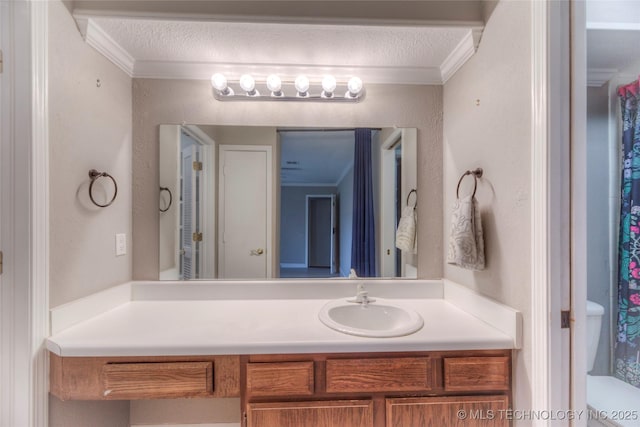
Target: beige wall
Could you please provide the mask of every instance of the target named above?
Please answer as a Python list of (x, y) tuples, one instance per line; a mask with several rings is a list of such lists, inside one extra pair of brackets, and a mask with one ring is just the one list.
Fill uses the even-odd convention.
[(227, 424), (236, 423), (240, 426), (241, 414), (241, 407), (240, 400), (235, 398), (201, 399), (183, 399), (141, 400), (131, 401), (131, 411), (130, 424), (134, 426), (155, 425), (176, 425), (180, 426), (187, 425), (191, 426), (201, 424), (209, 426), (213, 423)]
[[(115, 257), (115, 233), (126, 233), (131, 244), (131, 127), (131, 79), (124, 73), (83, 41), (70, 14), (63, 4), (57, 1), (50, 4), (49, 42), (50, 180), (50, 306), (56, 306), (131, 279), (132, 258), (130, 248), (127, 256)], [(118, 195), (113, 205), (101, 209), (92, 204), (88, 196), (89, 177), (87, 172), (92, 168), (110, 173), (118, 182)], [(112, 189), (107, 179), (103, 178), (94, 186), (96, 199), (100, 199), (102, 182), (106, 182), (104, 189), (110, 198)]]
[[(83, 41), (68, 10), (61, 2), (54, 1), (49, 4), (49, 72), (50, 212), (50, 305), (56, 306), (103, 289), (131, 280), (132, 253), (115, 258), (115, 233), (126, 233), (130, 244), (131, 236), (131, 127), (131, 79)], [(50, 421), (51, 426), (80, 427), (90, 425), (126, 426), (129, 415), (129, 402), (62, 402), (52, 398)], [(102, 209), (93, 206), (88, 197), (88, 171), (93, 168), (113, 174), (118, 183), (118, 196), (112, 206)], [(100, 197), (100, 184), (96, 184), (96, 199)], [(96, 79), (102, 84), (97, 87)]]
[[(529, 2), (503, 2), (497, 5), (487, 24), (477, 53), (444, 85), (444, 236), (448, 235), (451, 210), (459, 177), (466, 170), (481, 167), (485, 170), (476, 195), (480, 205), (486, 250), (486, 270), (475, 272), (448, 265), (444, 266), (444, 277), (469, 287), (521, 311), (524, 317), (524, 348), (516, 354), (514, 367), (515, 377), (515, 408), (526, 409), (530, 401), (531, 348), (528, 344), (531, 328), (530, 296), (531, 292), (530, 236), (531, 90), (531, 38), (530, 34), (531, 6)], [(468, 194), (474, 179), (466, 178), (460, 193)]]
[(130, 427), (129, 401), (62, 401), (50, 395), (49, 402), (49, 427)]
[(353, 104), (230, 102), (220, 102), (213, 99), (209, 81), (135, 79), (133, 85), (134, 146), (133, 151), (133, 227), (134, 279), (158, 279), (158, 175), (158, 125), (163, 124), (193, 123), (198, 124), (279, 126), (360, 127), (418, 127), (418, 180), (420, 184), (418, 214), (421, 231), (418, 244), (421, 249), (418, 258), (419, 276), (423, 278), (442, 278), (443, 251), (442, 235), (442, 88), (435, 86), (401, 85), (395, 86), (368, 85), (366, 98), (362, 103)]

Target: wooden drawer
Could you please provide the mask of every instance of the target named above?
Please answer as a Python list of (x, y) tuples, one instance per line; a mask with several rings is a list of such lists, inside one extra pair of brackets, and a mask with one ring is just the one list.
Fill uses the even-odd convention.
[(369, 400), (345, 400), (343, 401), (288, 402), (260, 403), (248, 403), (247, 408), (247, 427), (253, 427), (364, 427), (373, 427), (373, 402)]
[(103, 394), (106, 399), (140, 399), (186, 397), (205, 396), (213, 392), (213, 362), (170, 362), (168, 363), (128, 363), (106, 364), (102, 367), (103, 387)]
[(427, 357), (399, 357), (397, 358), (343, 359), (331, 359), (326, 361), (326, 391), (330, 393), (353, 392), (385, 392), (418, 391), (430, 390), (432, 386), (431, 358)]
[(508, 357), (461, 357), (457, 358), (444, 358), (444, 389), (447, 391), (506, 391), (510, 389), (510, 365)]
[(308, 396), (314, 393), (314, 361), (306, 361), (304, 362), (251, 363), (247, 363), (247, 394), (252, 397), (265, 396)]

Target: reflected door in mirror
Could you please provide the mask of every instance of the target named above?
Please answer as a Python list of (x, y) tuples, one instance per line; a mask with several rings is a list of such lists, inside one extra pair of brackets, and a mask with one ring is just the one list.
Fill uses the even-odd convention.
[(220, 219), (219, 278), (271, 278), (271, 260), (272, 246), (271, 237), (272, 171), (271, 146), (230, 145), (220, 145), (220, 193), (219, 197)]

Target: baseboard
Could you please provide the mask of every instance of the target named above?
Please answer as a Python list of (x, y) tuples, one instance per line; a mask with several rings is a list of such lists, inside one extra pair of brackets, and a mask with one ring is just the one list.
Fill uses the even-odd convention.
[(283, 268), (307, 268), (306, 264), (302, 263), (280, 263), (280, 267)]

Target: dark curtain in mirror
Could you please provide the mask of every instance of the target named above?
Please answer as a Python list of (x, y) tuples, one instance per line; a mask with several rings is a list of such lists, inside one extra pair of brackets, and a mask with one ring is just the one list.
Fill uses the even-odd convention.
[(376, 277), (376, 253), (373, 187), (371, 150), (372, 138), (372, 130), (367, 128), (355, 129), (354, 179), (353, 200), (353, 215), (351, 268), (355, 270), (359, 277)]

